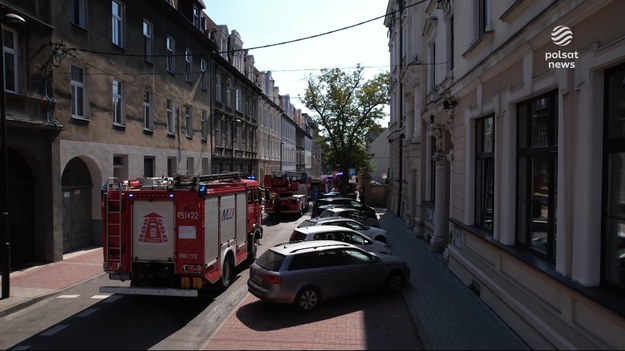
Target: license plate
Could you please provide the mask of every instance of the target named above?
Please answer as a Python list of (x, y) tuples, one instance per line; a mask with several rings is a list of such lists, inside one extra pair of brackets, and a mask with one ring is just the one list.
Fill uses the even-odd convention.
[(125, 274), (110, 274), (109, 277), (112, 280), (122, 280), (120, 281), (130, 280), (129, 275)]

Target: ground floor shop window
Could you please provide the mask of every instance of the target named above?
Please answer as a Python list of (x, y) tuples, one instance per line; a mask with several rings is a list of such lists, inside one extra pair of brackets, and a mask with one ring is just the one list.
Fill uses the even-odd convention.
[(602, 251), (602, 283), (625, 291), (625, 106), (623, 102), (625, 98), (625, 65), (621, 65), (605, 72), (605, 88), (606, 98), (605, 102), (604, 147), (604, 190), (603, 197), (604, 201)]
[(517, 177), (518, 181), (517, 194), (517, 230), (516, 239), (517, 245), (527, 248), (531, 252), (555, 262), (556, 249), (557, 157), (557, 123), (558, 117), (557, 90), (520, 103), (517, 108)]

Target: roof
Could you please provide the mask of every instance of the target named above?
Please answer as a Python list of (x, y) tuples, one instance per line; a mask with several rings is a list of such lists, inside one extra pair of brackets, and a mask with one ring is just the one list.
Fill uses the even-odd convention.
[(295, 252), (304, 250), (305, 251), (313, 251), (320, 248), (328, 248), (351, 247), (356, 247), (352, 245), (347, 243), (330, 240), (314, 240), (310, 241), (303, 241), (288, 243), (284, 243), (276, 245), (269, 249), (280, 254), (286, 255)]
[(324, 226), (319, 225), (321, 226), (316, 226), (302, 227), (296, 228), (293, 230), (299, 231), (306, 234), (312, 233), (329, 232), (339, 231), (343, 232), (348, 231), (357, 232), (352, 229), (341, 226), (335, 225), (322, 225)]

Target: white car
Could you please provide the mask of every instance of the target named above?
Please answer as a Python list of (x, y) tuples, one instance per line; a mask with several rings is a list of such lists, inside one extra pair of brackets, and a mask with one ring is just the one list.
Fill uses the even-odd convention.
[(371, 239), (379, 241), (384, 243), (388, 243), (388, 236), (386, 230), (381, 228), (368, 226), (363, 224), (356, 220), (351, 218), (335, 217), (327, 217), (321, 218), (317, 217), (317, 218), (306, 219), (299, 224), (298, 227), (308, 227), (320, 225), (336, 225), (341, 226), (355, 230), (365, 235)]
[(379, 241), (373, 240), (354, 230), (340, 226), (328, 225), (318, 225), (320, 226), (304, 227), (295, 228), (289, 239), (290, 242), (316, 240), (334, 240), (348, 243), (372, 253), (392, 254), (391, 248), (386, 244)]

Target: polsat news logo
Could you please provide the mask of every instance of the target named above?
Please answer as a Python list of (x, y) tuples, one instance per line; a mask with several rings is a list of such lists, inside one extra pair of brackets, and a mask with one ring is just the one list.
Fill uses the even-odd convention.
[[(577, 51), (558, 50), (551, 52), (545, 52), (545, 59), (548, 64), (548, 68), (552, 69), (561, 68), (575, 68), (575, 63), (574, 59), (580, 58)], [(555, 45), (563, 48), (567, 46), (572, 42), (573, 36), (573, 32), (569, 27), (562, 25), (558, 25), (551, 30), (551, 39)]]

